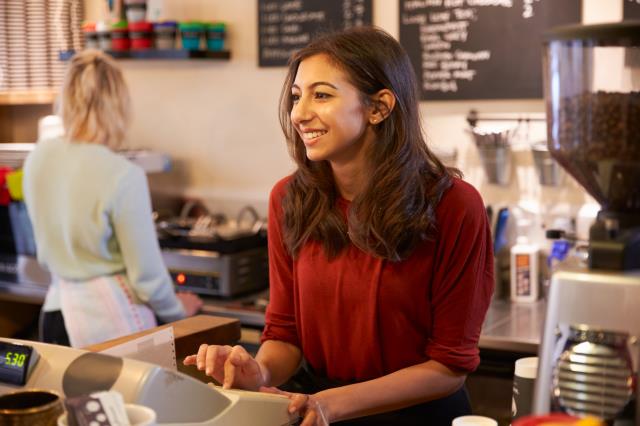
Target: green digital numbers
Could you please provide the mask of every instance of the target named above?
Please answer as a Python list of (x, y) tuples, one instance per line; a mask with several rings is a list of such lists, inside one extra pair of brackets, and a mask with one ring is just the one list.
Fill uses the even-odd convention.
[(26, 355), (15, 352), (7, 352), (5, 355), (5, 362), (4, 360), (5, 365), (17, 367), (23, 367), (26, 359)]

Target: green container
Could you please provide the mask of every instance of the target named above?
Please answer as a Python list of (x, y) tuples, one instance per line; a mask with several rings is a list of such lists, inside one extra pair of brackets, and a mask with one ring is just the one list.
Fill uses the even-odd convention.
[(215, 22), (206, 24), (206, 37), (207, 49), (211, 51), (220, 51), (224, 49), (224, 44), (226, 36), (226, 24), (223, 22)]
[(179, 28), (181, 36), (183, 49), (190, 50), (200, 50), (200, 41), (205, 29), (205, 25), (200, 22), (192, 21), (190, 22), (185, 22), (179, 23)]

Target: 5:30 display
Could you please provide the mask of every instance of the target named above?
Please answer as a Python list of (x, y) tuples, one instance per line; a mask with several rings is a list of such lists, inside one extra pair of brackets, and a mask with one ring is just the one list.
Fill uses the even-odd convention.
[(15, 352), (7, 352), (5, 355), (5, 365), (9, 366), (18, 367), (23, 367), (26, 359), (26, 354), (23, 354)]

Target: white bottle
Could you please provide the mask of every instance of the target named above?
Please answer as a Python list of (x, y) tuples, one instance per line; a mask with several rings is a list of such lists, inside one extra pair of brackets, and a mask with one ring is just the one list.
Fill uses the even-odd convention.
[[(517, 239), (516, 245), (512, 246), (510, 253), (510, 266), (511, 302), (534, 302), (539, 299), (540, 294), (539, 287), (539, 270), (538, 265), (539, 247), (535, 244), (529, 242), (528, 238), (524, 235), (519, 235)], [(528, 224), (524, 223), (519, 223), (520, 227)]]

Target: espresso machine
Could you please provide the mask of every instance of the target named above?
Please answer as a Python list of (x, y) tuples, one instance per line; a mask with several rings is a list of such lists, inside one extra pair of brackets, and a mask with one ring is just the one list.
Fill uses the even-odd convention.
[(551, 154), (565, 170), (599, 202), (601, 209), (590, 230), (587, 263), (562, 267), (552, 274), (543, 335), (539, 353), (539, 366), (534, 397), (534, 413), (541, 414), (558, 411), (578, 416), (596, 415), (614, 426), (640, 425), (638, 378), (640, 352), (640, 22), (622, 22), (613, 24), (579, 25), (557, 28), (546, 34), (543, 53), (543, 68), (549, 148)]

